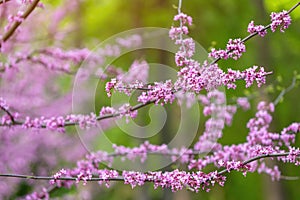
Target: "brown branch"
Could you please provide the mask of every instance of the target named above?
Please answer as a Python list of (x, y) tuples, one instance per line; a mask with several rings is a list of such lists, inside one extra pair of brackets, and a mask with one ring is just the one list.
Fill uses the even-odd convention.
[[(249, 159), (243, 162), (242, 165), (246, 165), (257, 160), (265, 158), (278, 157), (288, 156), (289, 154), (289, 152), (286, 152), (282, 153), (278, 153), (270, 154), (260, 155)], [(231, 171), (233, 170), (228, 169), (230, 170), (226, 169), (224, 169), (220, 171), (219, 170), (218, 175), (222, 175)]]
[[(0, 174), (0, 177), (15, 178), (25, 179), (32, 180), (55, 180), (74, 181), (78, 180), (78, 177), (63, 177), (55, 178), (52, 176), (39, 176), (31, 175), (13, 174)], [(242, 163), (244, 165), (246, 165), (257, 160), (267, 158), (271, 158), (288, 156), (291, 153), (287, 152), (283, 152), (285, 153), (278, 153), (262, 155), (251, 158), (247, 160)], [(115, 178), (105, 178), (93, 177), (90, 179), (85, 180), (87, 181), (124, 181), (124, 177), (123, 176), (119, 176)], [(222, 175), (234, 170), (229, 170), (225, 169), (218, 172), (218, 175)], [(152, 182), (152, 180), (146, 180), (144, 181), (151, 182)]]
[(10, 119), (12, 122), (13, 125), (15, 122), (14, 116), (13, 116), (9, 110), (1, 106), (0, 105), (0, 109), (4, 111), (10, 118)]
[[(2, 42), (6, 42), (14, 33), (19, 26), (20, 26), (22, 22), (20, 21), (16, 21), (9, 30), (5, 33), (4, 34), (2, 38), (2, 40), (0, 44), (0, 49), (2, 45)], [(30, 5), (22, 16), (22, 17), (24, 20), (28, 17), (38, 4), (40, 0), (36, 0), (31, 4)]]
[(0, 0), (0, 5), (10, 1), (12, 0)]
[[(145, 103), (140, 103), (132, 107), (131, 107), (129, 111), (134, 111), (147, 106), (148, 105), (155, 103), (158, 100), (156, 99), (149, 101)], [(117, 113), (111, 114), (107, 114), (102, 116), (98, 116), (97, 115), (96, 120), (99, 121), (106, 119), (117, 117), (121, 115), (122, 113), (123, 112), (119, 112)], [(65, 127), (79, 125), (79, 123), (78, 122), (74, 122), (66, 121), (63, 126), (61, 126), (62, 128)], [(25, 123), (22, 121), (16, 121), (16, 120), (9, 126), (14, 125), (22, 125)], [(43, 124), (38, 128), (47, 128), (45, 124)], [(272, 74), (272, 72), (267, 72), (266, 75), (268, 75)], [(5, 124), (1, 124), (0, 122), (0, 127), (2, 126), (6, 126)], [(178, 91), (173, 91), (174, 93)]]

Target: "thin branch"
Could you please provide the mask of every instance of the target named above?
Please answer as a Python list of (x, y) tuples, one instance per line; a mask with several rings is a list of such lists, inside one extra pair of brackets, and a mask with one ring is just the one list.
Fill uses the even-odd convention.
[(134, 87), (118, 87), (122, 89), (134, 90), (147, 91), (153, 90), (148, 88), (142, 87), (136, 87), (138, 88)]
[(0, 5), (8, 2), (12, 0), (0, 0)]
[[(143, 154), (152, 155), (157, 155), (170, 156), (174, 156), (191, 155), (189, 156), (196, 155), (205, 155), (211, 152), (206, 152), (196, 151), (188, 152), (188, 151), (181, 153), (167, 152), (151, 151), (147, 151), (149, 152), (139, 153), (135, 153), (135, 155)], [(130, 153), (111, 153), (107, 155), (107, 157), (111, 157), (124, 156), (128, 155)]]
[[(132, 107), (131, 107), (129, 111), (134, 111), (147, 106), (148, 105), (155, 103), (158, 100), (156, 99), (149, 101), (145, 103), (140, 103)], [(117, 112), (119, 113), (107, 114), (102, 116), (98, 116), (97, 115), (96, 120), (99, 121), (106, 119), (117, 117), (123, 114), (121, 113), (123, 112)], [(61, 125), (61, 128), (71, 126), (79, 125), (79, 122), (74, 122), (66, 121), (62, 127)], [(22, 125), (25, 123), (22, 121), (18, 121), (16, 120), (9, 126), (14, 125)], [(38, 128), (46, 128), (48, 127), (44, 124), (43, 124)], [(268, 75), (272, 74), (272, 72), (267, 72), (266, 75)], [(6, 126), (6, 124), (1, 124), (0, 122), (0, 127), (2, 126)], [(145, 88), (144, 88), (140, 88), (138, 89), (145, 90)], [(173, 91), (174, 93), (177, 91)]]
[(290, 86), (282, 90), (278, 96), (273, 103), (275, 104), (273, 105), (277, 105), (285, 94), (287, 93), (295, 87), (297, 78), (296, 79), (296, 74), (293, 78), (292, 82)]
[(299, 180), (299, 177), (295, 176), (282, 176), (281, 174), (280, 179), (283, 180), (287, 180), (291, 181), (292, 180)]
[[(32, 180), (47, 180), (49, 181), (54, 179), (54, 177), (50, 176), (37, 176), (31, 175), (13, 174), (0, 174), (0, 177), (12, 178), (16, 178)], [(121, 176), (120, 176), (116, 178), (108, 178), (108, 179), (92, 177), (91, 179), (87, 180), (88, 181), (106, 181), (104, 180), (111, 181), (122, 181), (125, 179)], [(56, 180), (73, 181), (75, 181), (79, 178), (75, 177), (59, 177), (61, 178), (56, 178)]]
[[(6, 42), (14, 33), (19, 26), (20, 26), (22, 22), (20, 21), (16, 21), (11, 27), (3, 36), (0, 44), (0, 49), (2, 45), (2, 42)], [(24, 20), (28, 17), (38, 4), (40, 0), (36, 0), (31, 4), (30, 5), (25, 12), (22, 17)]]
[[(251, 34), (242, 39), (241, 41), (244, 43), (253, 37), (257, 35), (258, 35), (259, 32), (255, 32)], [(296, 4), (288, 11), (287, 12), (285, 15), (288, 15), (289, 14), (294, 10), (300, 5), (300, 2), (299, 2)], [(270, 23), (261, 30), (259, 31), (262, 32), (270, 28), (271, 27), (271, 23)], [(219, 58), (217, 58), (210, 63), (210, 65), (212, 65), (216, 63), (220, 60), (221, 60), (220, 56)], [(228, 50), (227, 53), (229, 52)]]
[[(16, 178), (32, 180), (48, 180), (48, 181), (56, 179), (55, 180), (73, 181), (77, 181), (78, 179), (78, 177), (63, 177), (55, 178), (52, 176), (39, 176), (31, 175), (13, 174), (0, 174), (0, 177), (12, 178)], [(244, 165), (246, 165), (257, 160), (266, 158), (270, 158), (288, 156), (289, 154), (289, 152), (284, 152), (286, 153), (279, 153), (262, 155), (251, 158), (247, 160), (242, 163)], [(105, 178), (93, 177), (90, 179), (85, 180), (90, 182), (95, 181), (124, 181), (124, 177), (123, 176), (119, 176), (115, 178)], [(218, 172), (218, 175), (222, 175), (234, 170), (225, 169)], [(144, 181), (150, 182), (154, 181), (152, 180), (147, 179)]]
[(13, 122), (11, 123), (15, 123), (15, 121), (14, 117), (11, 112), (7, 109), (1, 106), (0, 105), (0, 109), (4, 111), (10, 118), (10, 120)]
[[(283, 152), (285, 153), (280, 153), (268, 154), (257, 156), (249, 159), (243, 162), (242, 165), (246, 165), (257, 160), (264, 158), (277, 157), (287, 156), (291, 153), (287, 152)], [(220, 171), (219, 170), (218, 175), (222, 175), (231, 171), (233, 170), (228, 169), (230, 170), (226, 169), (224, 169)]]

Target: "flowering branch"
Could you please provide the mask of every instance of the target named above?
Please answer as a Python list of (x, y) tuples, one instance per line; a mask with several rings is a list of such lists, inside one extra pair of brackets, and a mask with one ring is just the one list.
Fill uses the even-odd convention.
[(5, 42), (13, 35), (16, 30), (27, 17), (28, 17), (38, 4), (40, 0), (34, 0), (36, 1), (32, 2), (28, 8), (20, 18), (23, 20), (20, 20), (14, 22), (14, 23), (9, 30), (5, 33), (4, 34), (2, 38), (1, 37), (0, 48), (1, 48), (3, 42)]
[(9, 107), (6, 103), (6, 101), (2, 98), (0, 96), (0, 109), (4, 111), (8, 116), (11, 122), (14, 123), (15, 123), (15, 120), (13, 114), (9, 111)]
[[(46, 180), (51, 181), (49, 180), (54, 180), (59, 181), (57, 180), (66, 181), (78, 181), (78, 177), (65, 177), (45, 176), (26, 175), (18, 174), (0, 174), (0, 177), (15, 178), (38, 180)], [(240, 168), (247, 165), (248, 164), (261, 159), (267, 158), (286, 157), (290, 155), (292, 153), (288, 152), (284, 152), (282, 153), (277, 153), (271, 154), (261, 155), (248, 159), (241, 163)], [(104, 177), (106, 178), (92, 177), (91, 178), (84, 180), (87, 181), (126, 181), (125, 177), (120, 175), (116, 175), (113, 177)], [(146, 175), (146, 176), (143, 181), (146, 182), (155, 182), (156, 180), (152, 178), (147, 177), (147, 175), (151, 177), (152, 177), (154, 172), (148, 172), (144, 174)], [(231, 171), (236, 170), (238, 171), (240, 169), (231, 168), (227, 169), (224, 169), (216, 173), (219, 175), (222, 175), (230, 172)], [(212, 181), (211, 179), (208, 181)], [(206, 183), (201, 183), (204, 184)]]
[[(278, 24), (274, 23), (274, 21), (271, 22), (271, 23), (264, 27), (262, 26), (259, 27), (259, 29), (254, 30), (249, 33), (252, 33), (241, 40), (237, 41), (238, 43), (243, 44), (250, 39), (255, 36), (258, 35), (264, 36), (266, 34), (266, 30), (271, 28), (273, 32)], [(282, 16), (279, 17), (283, 18), (286, 16), (287, 16), (300, 5), (300, 2), (299, 2), (293, 6), (289, 11), (285, 12), (284, 11)], [(209, 64), (212, 65), (216, 63), (220, 60), (221, 60), (223, 56), (222, 56), (221, 56), (218, 55), (213, 57), (217, 57)], [(232, 49), (228, 49), (227, 47), (227, 50), (223, 51), (222, 54), (226, 55), (232, 51), (234, 50)], [(291, 21), (287, 21), (285, 26), (288, 26), (290, 22)], [(283, 20), (281, 19), (275, 19), (278, 20)], [(245, 51), (244, 49), (243, 51)]]
[[(290, 153), (289, 152), (286, 152), (282, 153), (278, 153), (270, 154), (260, 155), (249, 159), (241, 163), (243, 164), (240, 165), (244, 166), (248, 164), (257, 160), (259, 160), (265, 158), (272, 158), (286, 156), (290, 155)], [(234, 169), (224, 169), (220, 171), (217, 173), (220, 175), (222, 175), (229, 172), (233, 170)]]

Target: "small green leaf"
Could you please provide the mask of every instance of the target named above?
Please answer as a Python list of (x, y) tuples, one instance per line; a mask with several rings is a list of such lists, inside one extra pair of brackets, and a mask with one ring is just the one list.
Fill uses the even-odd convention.
[(284, 89), (282, 87), (278, 85), (277, 87), (276, 85), (276, 90), (278, 91), (282, 91)]
[(280, 83), (281, 83), (283, 79), (282, 76), (281, 77), (280, 75), (276, 77), (277, 81)]
[(274, 93), (275, 91), (274, 86), (273, 85), (269, 85), (269, 87), (268, 85), (266, 89), (267, 93)]

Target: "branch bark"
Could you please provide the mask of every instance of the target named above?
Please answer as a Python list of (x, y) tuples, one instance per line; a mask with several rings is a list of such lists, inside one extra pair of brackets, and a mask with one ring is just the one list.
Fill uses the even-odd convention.
[[(14, 22), (14, 23), (10, 29), (5, 33), (4, 34), (2, 38), (2, 40), (0, 44), (0, 49), (1, 47), (3, 42), (5, 42), (13, 35), (16, 30), (21, 24), (23, 22), (21, 22), (17, 21), (19, 22)], [(22, 17), (25, 20), (32, 12), (38, 4), (40, 0), (36, 0), (31, 4), (30, 5), (24, 13)], [(3, 0), (2, 3), (4, 2)]]

